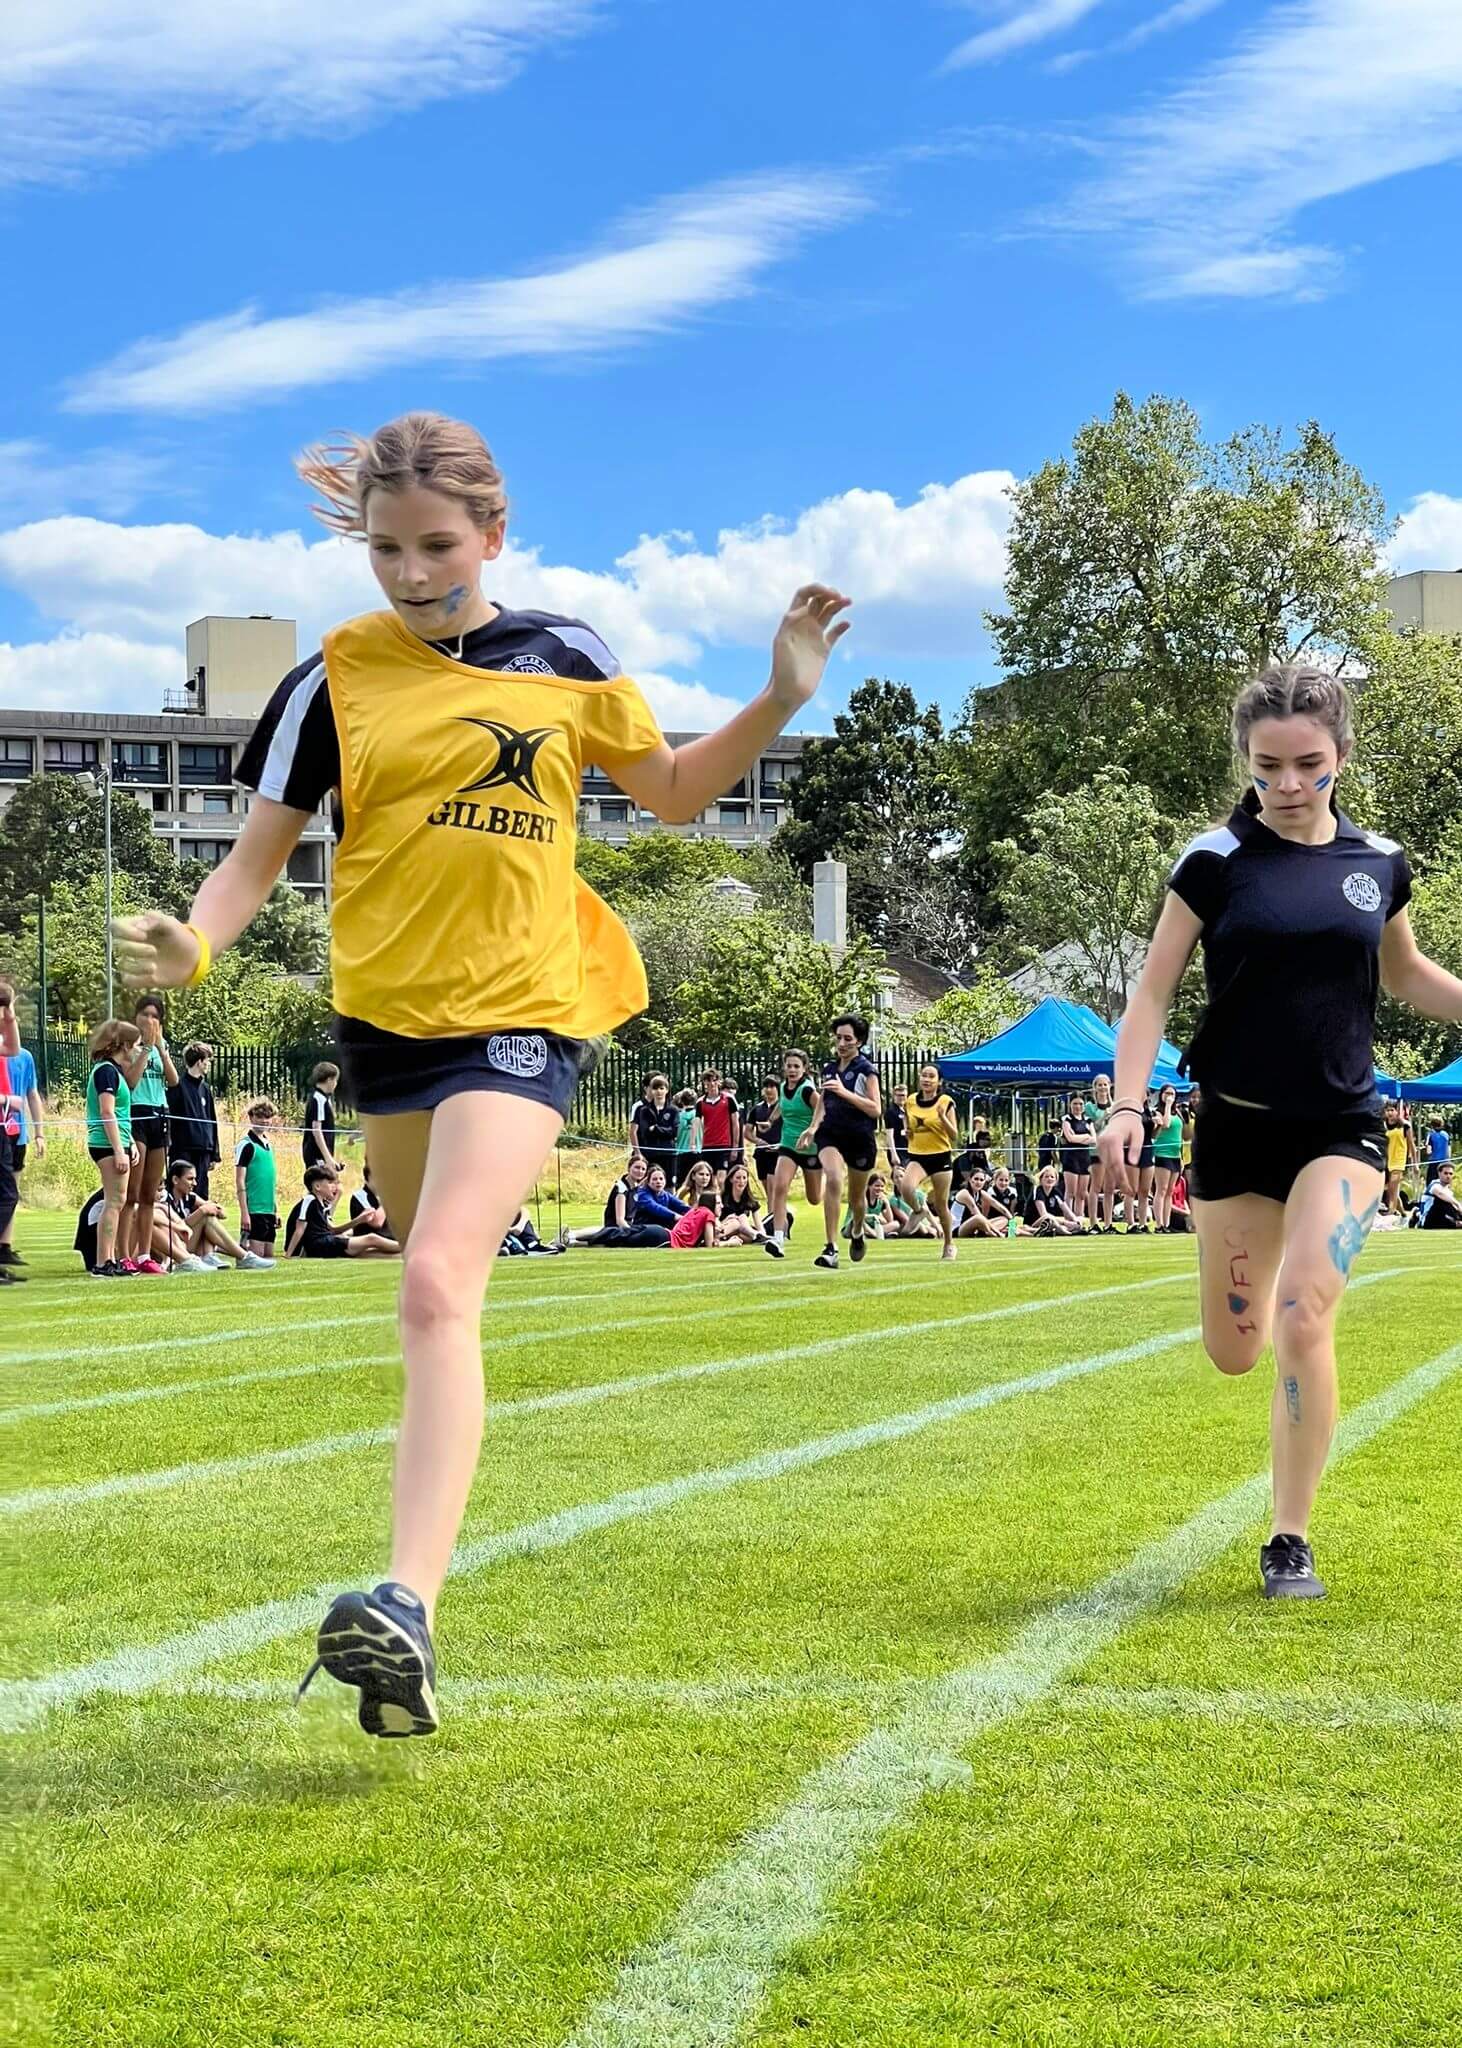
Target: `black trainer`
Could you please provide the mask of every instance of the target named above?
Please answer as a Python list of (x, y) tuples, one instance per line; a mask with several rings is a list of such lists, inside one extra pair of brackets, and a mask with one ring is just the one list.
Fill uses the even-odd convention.
[(860, 1232), (850, 1234), (850, 1258), (853, 1263), (860, 1263), (866, 1257), (866, 1241), (864, 1235)]
[(822, 1252), (813, 1260), (814, 1266), (830, 1270), (836, 1270), (839, 1265), (839, 1258), (837, 1250), (833, 1244), (829, 1243)]
[(434, 1697), (435, 1655), (422, 1601), (407, 1586), (386, 1581), (369, 1593), (349, 1592), (336, 1597), (319, 1628), (316, 1659), (298, 1689), (301, 1697), (320, 1668), (361, 1693), (357, 1719), (366, 1733), (383, 1738), (434, 1734), (440, 1726)]
[(785, 1256), (784, 1247), (775, 1233), (769, 1233), (762, 1240), (764, 1250), (774, 1258), (781, 1259)]
[(1294, 1534), (1279, 1533), (1261, 1547), (1260, 1560), (1264, 1598), (1320, 1599), (1326, 1597), (1327, 1589), (1316, 1574), (1312, 1549), (1306, 1540)]
[(29, 1276), (10, 1271), (4, 1265), (0, 1265), (0, 1286), (6, 1286), (16, 1284), (26, 1284)]
[(25, 1259), (13, 1246), (3, 1244), (0, 1248), (0, 1265), (7, 1266), (19, 1266), (28, 1263)]

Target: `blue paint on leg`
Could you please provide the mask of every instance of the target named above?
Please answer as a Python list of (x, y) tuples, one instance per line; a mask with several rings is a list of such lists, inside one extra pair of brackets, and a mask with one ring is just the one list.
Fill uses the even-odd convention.
[(1343, 1215), (1329, 1239), (1328, 1247), (1333, 1266), (1346, 1279), (1355, 1260), (1363, 1248), (1379, 1209), (1379, 1197), (1357, 1217), (1353, 1209), (1349, 1179), (1341, 1182)]
[(1301, 1407), (1299, 1383), (1295, 1377), (1286, 1377), (1283, 1382), (1286, 1407), (1291, 1423), (1298, 1425), (1301, 1419)]
[(1236, 1315), (1242, 1314), (1247, 1310), (1248, 1304), (1243, 1297), (1231, 1293), (1228, 1297), (1228, 1304), (1230, 1311)]

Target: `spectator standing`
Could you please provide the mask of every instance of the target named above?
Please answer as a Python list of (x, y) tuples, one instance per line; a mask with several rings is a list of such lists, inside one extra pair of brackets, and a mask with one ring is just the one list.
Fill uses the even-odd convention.
[(131, 1264), (141, 1271), (151, 1271), (157, 1264), (150, 1252), (154, 1210), (162, 1194), (168, 1156), (167, 1089), (177, 1084), (178, 1074), (164, 1036), (166, 1005), (162, 996), (143, 996), (134, 1007), (134, 1019), (141, 1032), (142, 1058), (131, 1087), (132, 1139), (136, 1155), (130, 1169), (126, 1203), (119, 1226), (117, 1257), (125, 1272)]
[(334, 1097), (339, 1083), (340, 1069), (331, 1062), (320, 1062), (311, 1072), (302, 1143), (303, 1164), (306, 1169), (316, 1165), (326, 1165), (338, 1179), (340, 1170), (335, 1154), (335, 1128)]
[(1385, 1179), (1381, 1206), (1389, 1214), (1401, 1214), (1403, 1209), (1402, 1183), (1408, 1160), (1408, 1135), (1402, 1120), (1400, 1105), (1394, 1101), (1385, 1105), (1383, 1116), (1386, 1146)]
[(1037, 1176), (1048, 1167), (1055, 1169), (1058, 1164), (1060, 1148), (1060, 1137), (1059, 1122), (1053, 1111), (1048, 1113), (1046, 1121), (1037, 1141)]
[(0, 1047), (0, 1284), (14, 1276), (7, 1270), (27, 1263), (13, 1244), (19, 1177), (24, 1171), (32, 1144), (38, 1159), (45, 1158), (44, 1114), (32, 1055), (18, 1044), (14, 988), (8, 981), (0, 980)]
[(1450, 1158), (1450, 1142), (1441, 1115), (1433, 1113), (1430, 1117), (1426, 1141), (1425, 1180), (1428, 1184), (1435, 1178), (1439, 1167)]
[(1064, 1199), (1074, 1213), (1085, 1216), (1090, 1174), (1092, 1129), (1086, 1115), (1085, 1097), (1078, 1091), (1070, 1096), (1060, 1131)]
[(899, 1186), (910, 1157), (906, 1108), (909, 1092), (907, 1083), (895, 1083), (891, 1091), (891, 1099), (884, 1112), (886, 1146), (893, 1186)]
[(679, 1112), (671, 1101), (668, 1077), (662, 1073), (650, 1074), (643, 1085), (641, 1098), (635, 1105), (631, 1114), (629, 1131), (631, 1152), (639, 1152), (648, 1167), (659, 1165), (669, 1178), (675, 1171), (679, 1125)]
[(752, 1162), (769, 1204), (772, 1202), (782, 1125), (779, 1082), (774, 1075), (763, 1078), (759, 1100), (750, 1108), (747, 1120), (747, 1129), (752, 1149)]
[[(136, 1149), (132, 1137), (131, 1085), (146, 1059), (141, 1034), (137, 1024), (113, 1018), (99, 1026), (90, 1042), (91, 1071), (88, 1078), (86, 1115), (89, 1154), (101, 1173), (105, 1202), (97, 1227), (96, 1257), (92, 1270), (94, 1277), (110, 1279), (143, 1269), (137, 1263), (126, 1268), (117, 1256), (118, 1238)], [(146, 1270), (160, 1273), (162, 1268), (149, 1258)]]
[(270, 1137), (280, 1124), (280, 1112), (270, 1099), (260, 1099), (248, 1106), (249, 1126), (235, 1153), (235, 1186), (239, 1209), (239, 1237), (244, 1247), (264, 1256), (269, 1256), (277, 1239), (279, 1222), (277, 1210), (277, 1164)]
[(742, 1129), (739, 1103), (732, 1093), (723, 1088), (721, 1076), (712, 1069), (701, 1075), (701, 1094), (695, 1105), (701, 1133), (701, 1156), (711, 1168), (718, 1190), (722, 1185), (733, 1159), (740, 1150)]
[(213, 1048), (197, 1040), (185, 1047), (181, 1076), (166, 1092), (170, 1123), (170, 1154), (173, 1161), (186, 1159), (195, 1166), (197, 1198), (206, 1204), (210, 1198), (210, 1170), (221, 1162), (220, 1137), (214, 1093), (211, 1084)]
[[(1087, 1196), (1087, 1212), (1092, 1231), (1096, 1234), (1115, 1235), (1115, 1198), (1126, 1176), (1109, 1175), (1098, 1149), (1100, 1134), (1108, 1119), (1113, 1105), (1112, 1079), (1104, 1073), (1093, 1078), (1091, 1096), (1086, 1109), (1088, 1126), (1089, 1178)], [(1105, 1222), (1103, 1222), (1103, 1203), (1105, 1203)]]
[(1154, 1214), (1158, 1232), (1166, 1232), (1170, 1229), (1174, 1184), (1182, 1172), (1184, 1131), (1175, 1087), (1166, 1083), (1159, 1092), (1156, 1108), (1152, 1115), (1154, 1168)]
[(673, 1099), (677, 1114), (676, 1153), (674, 1172), (666, 1175), (678, 1186), (684, 1182), (699, 1153), (699, 1136), (695, 1106), (695, 1091), (685, 1088), (677, 1091)]

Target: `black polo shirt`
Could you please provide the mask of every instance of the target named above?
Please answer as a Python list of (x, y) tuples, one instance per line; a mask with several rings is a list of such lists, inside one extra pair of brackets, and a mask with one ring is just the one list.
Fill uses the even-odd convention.
[[(830, 1094), (824, 1089), (820, 1135), (866, 1135), (872, 1141), (877, 1122), (841, 1096)], [(835, 1058), (824, 1063), (822, 1074), (824, 1083), (835, 1077), (856, 1096), (867, 1099), (871, 1093), (869, 1083), (877, 1081), (877, 1068), (861, 1049), (846, 1066), (840, 1066)]]
[(1373, 1058), (1374, 1023), (1380, 982), (1379, 950), (1384, 925), (1410, 902), (1412, 874), (1397, 843), (1361, 829), (1339, 811), (1334, 840), (1316, 847), (1282, 839), (1259, 820), (1257, 798), (1251, 790), (1225, 825), (1196, 836), (1180, 856), (1168, 885), (1201, 919), (1208, 1004), (1183, 1065), (1206, 1090), (1306, 1118), (1323, 1118), (1373, 1106), (1376, 1100)]

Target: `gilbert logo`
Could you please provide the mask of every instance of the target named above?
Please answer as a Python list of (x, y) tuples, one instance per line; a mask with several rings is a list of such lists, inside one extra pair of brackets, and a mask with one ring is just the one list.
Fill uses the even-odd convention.
[(486, 773), (463, 787), (462, 794), (511, 787), (540, 803), (545, 801), (535, 779), (536, 759), (544, 744), (558, 731), (557, 727), (536, 728), (520, 732), (498, 721), (479, 718), (461, 720), (484, 729), (496, 743), (496, 754)]
[(488, 1041), (485, 1055), (490, 1066), (521, 1079), (534, 1079), (545, 1071), (547, 1060), (546, 1039), (540, 1034), (493, 1034)]

